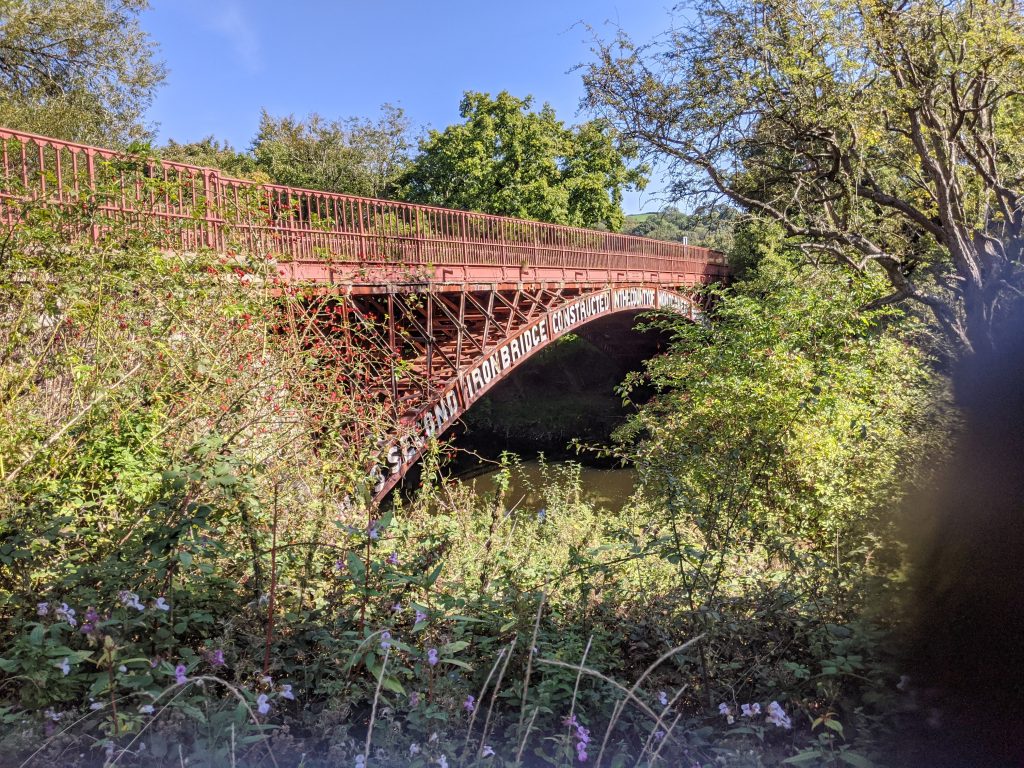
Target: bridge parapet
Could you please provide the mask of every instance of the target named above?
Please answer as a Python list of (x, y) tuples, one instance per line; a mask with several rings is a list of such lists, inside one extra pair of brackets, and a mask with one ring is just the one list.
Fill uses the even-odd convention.
[[(0, 220), (12, 224), (19, 211), (10, 203), (30, 198), (52, 206), (74, 206), (102, 188), (106, 192), (98, 208), (109, 218), (132, 222), (142, 218), (174, 225), (175, 246), (187, 251), (205, 247), (221, 252), (234, 251), (273, 256), (281, 263), (284, 275), (293, 279), (366, 284), (383, 279), (397, 265), (443, 283), (447, 270), (452, 281), (479, 279), (506, 282), (520, 272), (547, 270), (539, 281), (604, 282), (704, 283), (724, 278), (728, 271), (723, 254), (690, 245), (616, 233), (415, 204), (253, 182), (224, 175), (215, 169), (126, 154), (117, 151), (1, 128), (2, 174), (0, 181)], [(144, 177), (162, 182), (157, 194), (143, 184)]]

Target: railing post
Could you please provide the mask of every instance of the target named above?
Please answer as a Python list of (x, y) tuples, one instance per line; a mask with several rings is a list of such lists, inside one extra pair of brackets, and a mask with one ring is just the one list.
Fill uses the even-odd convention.
[[(95, 154), (92, 148), (89, 148), (85, 151), (87, 163), (87, 183), (90, 195), (95, 197), (96, 191), (96, 183)], [(94, 244), (99, 241), (99, 228), (94, 220), (91, 226), (91, 238)]]
[(363, 204), (363, 200), (359, 199), (357, 203), (357, 217), (359, 237), (359, 258), (360, 262), (365, 262), (366, 258), (365, 237)]
[(216, 249), (220, 242), (217, 220), (215, 216), (215, 206), (216, 192), (219, 186), (219, 180), (217, 171), (205, 168), (203, 174), (205, 219), (205, 245), (212, 249)]

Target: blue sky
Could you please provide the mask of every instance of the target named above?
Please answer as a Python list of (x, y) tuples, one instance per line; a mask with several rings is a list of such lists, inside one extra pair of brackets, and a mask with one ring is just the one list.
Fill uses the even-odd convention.
[[(459, 0), (420, 1), (326, 0), (154, 0), (141, 21), (156, 42), (170, 75), (158, 93), (147, 118), (157, 125), (159, 140), (191, 141), (212, 134), (243, 150), (256, 132), (261, 107), (276, 115), (318, 112), (326, 117), (376, 116), (381, 103), (389, 102), (402, 106), (415, 125), (441, 128), (458, 120), (458, 103), (465, 90), (534, 95), (538, 103), (549, 102), (563, 120), (572, 123), (587, 117), (577, 113), (582, 90), (580, 74), (570, 69), (590, 58), (588, 23), (603, 37), (614, 35), (617, 25), (641, 41), (650, 39), (670, 26), (671, 1), (529, 0), (498, 2)], [(627, 213), (660, 208), (657, 181), (643, 193), (629, 193), (625, 205)]]

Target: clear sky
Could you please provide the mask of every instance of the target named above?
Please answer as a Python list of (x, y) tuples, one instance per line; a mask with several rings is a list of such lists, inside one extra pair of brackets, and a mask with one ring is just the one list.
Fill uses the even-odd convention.
[[(618, 26), (640, 40), (648, 40), (669, 27), (671, 3), (660, 0), (476, 0), (360, 0), (151, 0), (152, 8), (142, 16), (142, 25), (158, 43), (169, 74), (147, 117), (157, 125), (159, 140), (191, 141), (212, 134), (240, 149), (247, 148), (257, 129), (261, 107), (276, 115), (318, 112), (328, 118), (375, 117), (381, 104), (389, 101), (404, 108), (414, 125), (441, 128), (458, 120), (458, 103), (465, 90), (533, 95), (538, 103), (549, 102), (563, 120), (570, 123), (587, 118), (577, 112), (583, 89), (580, 74), (571, 69), (589, 59), (590, 24), (601, 37), (612, 36)], [(627, 213), (661, 208), (657, 181), (644, 192), (627, 194)]]

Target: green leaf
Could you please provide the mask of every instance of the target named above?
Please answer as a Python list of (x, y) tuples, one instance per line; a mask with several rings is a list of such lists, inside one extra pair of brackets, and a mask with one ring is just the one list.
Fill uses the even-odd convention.
[(840, 760), (855, 768), (874, 768), (874, 763), (867, 758), (855, 752), (849, 751), (844, 751), (839, 754)]
[(822, 759), (821, 753), (816, 750), (806, 750), (781, 761), (785, 764), (796, 765), (802, 765), (811, 763)]

